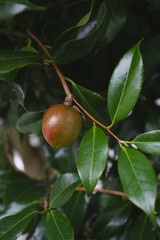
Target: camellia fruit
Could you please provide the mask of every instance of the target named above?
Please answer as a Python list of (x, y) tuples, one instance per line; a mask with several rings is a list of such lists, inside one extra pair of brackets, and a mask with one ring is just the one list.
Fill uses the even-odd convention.
[(42, 120), (42, 130), (44, 137), (49, 144), (53, 147), (58, 148), (62, 148), (67, 146), (73, 143), (79, 135), (81, 131), (83, 121), (80, 113), (75, 109), (73, 107), (62, 104), (57, 104), (48, 108), (45, 113)]

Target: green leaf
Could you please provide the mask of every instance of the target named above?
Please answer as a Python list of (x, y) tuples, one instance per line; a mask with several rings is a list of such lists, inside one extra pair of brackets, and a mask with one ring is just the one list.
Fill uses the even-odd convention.
[(0, 240), (10, 240), (17, 239), (34, 216), (34, 215), (38, 213), (37, 211), (33, 211), (32, 208), (32, 206), (29, 206), (18, 213), (14, 215), (6, 217), (0, 220)]
[[(74, 83), (71, 79), (66, 78), (72, 85), (73, 87), (74, 95), (77, 100), (86, 110), (89, 113), (99, 121), (104, 124), (106, 125), (108, 118), (109, 118), (107, 110), (107, 100), (100, 95), (79, 85)], [(91, 122), (92, 121), (85, 116), (87, 120), (87, 125), (89, 126)]]
[[(121, 197), (110, 194), (102, 193), (99, 198), (99, 214), (96, 219), (94, 224), (93, 225), (93, 234), (99, 238), (105, 238), (114, 234), (118, 233), (120, 230), (126, 223), (129, 218), (131, 210), (131, 204), (127, 201)], [(119, 179), (114, 177), (114, 178), (107, 181), (106, 186), (107, 184), (107, 189), (113, 189), (117, 191), (122, 191), (122, 188)]]
[(95, 126), (93, 126), (86, 134), (83, 139), (80, 145), (78, 156), (77, 165), (78, 172), (84, 186), (87, 192), (87, 195), (90, 195), (92, 192), (102, 174), (105, 167), (107, 163), (108, 151), (108, 141), (105, 133), (99, 128)]
[(111, 77), (108, 90), (108, 107), (109, 111), (112, 121), (111, 126), (113, 126), (116, 122), (121, 120), (125, 118), (130, 112), (133, 108), (137, 100), (141, 89), (142, 83), (143, 65), (141, 55), (139, 51), (139, 44), (141, 43), (137, 43), (134, 47), (127, 52), (122, 58), (115, 69)]
[(145, 215), (140, 215), (136, 220), (132, 226), (131, 231), (130, 229), (128, 236), (127, 234), (127, 239), (132, 240), (149, 240), (154, 239), (153, 236), (153, 232), (152, 225), (147, 216), (146, 215), (144, 216)]
[(0, 81), (0, 95), (3, 96), (3, 97), (16, 102), (22, 105), (23, 106), (25, 95), (22, 89), (19, 84), (14, 83), (13, 85), (11, 85), (2, 81)]
[(26, 239), (28, 240), (45, 240), (47, 239), (46, 234), (46, 224), (47, 218), (46, 218), (47, 216), (46, 215), (42, 215), (42, 216), (39, 222), (38, 221), (38, 225), (37, 225), (35, 230), (33, 234)]
[(99, 48), (103, 48), (106, 45), (113, 41), (113, 40), (124, 26), (127, 18), (126, 8), (124, 0), (111, 0), (113, 1), (108, 0), (106, 1), (105, 1), (107, 12), (103, 25), (104, 25), (103, 29), (103, 35), (100, 37), (99, 42)]
[(74, 191), (81, 183), (80, 179), (79, 178), (77, 173), (66, 173), (58, 178), (53, 187), (51, 191), (49, 201), (50, 207), (55, 208), (57, 208), (63, 206), (71, 197)]
[(72, 197), (71, 198), (62, 208), (63, 212), (66, 214), (70, 221), (73, 227), (74, 231), (74, 233), (76, 233), (80, 230), (85, 216), (87, 211), (87, 204), (85, 198), (85, 194), (82, 192), (74, 192)]
[(151, 164), (147, 158), (140, 152), (137, 150), (123, 147), (120, 153), (118, 161), (118, 169), (120, 177), (123, 187), (124, 191), (129, 199), (137, 206), (143, 210), (150, 218), (155, 227), (156, 226), (155, 215), (154, 211), (156, 195), (157, 187), (156, 177), (153, 169)]
[[(103, 3), (97, 14), (96, 18), (92, 19), (92, 17), (87, 23), (87, 24), (80, 27), (73, 27), (69, 29), (64, 33), (57, 40), (57, 46), (59, 46), (54, 53), (53, 58), (53, 62), (56, 64), (67, 64), (83, 57), (89, 54), (92, 50), (95, 45), (101, 29), (104, 18), (106, 14), (106, 8), (104, 4)], [(74, 36), (71, 39), (70, 36)], [(56, 48), (56, 44), (55, 47), (53, 48)]]
[(34, 11), (45, 10), (45, 7), (43, 7), (36, 5), (32, 3), (27, 0), (22, 0), (24, 1), (18, 0), (0, 0), (0, 21), (6, 20), (24, 11)]
[(83, 26), (83, 25), (87, 24), (87, 23), (89, 20), (91, 16), (93, 10), (94, 0), (92, 0), (92, 3), (90, 11), (78, 22), (77, 27)]
[(38, 135), (38, 136), (42, 134), (42, 128), (41, 130), (42, 123), (42, 119), (44, 112), (27, 112), (23, 114), (18, 118), (18, 119), (16, 123), (16, 127), (19, 132), (26, 134), (33, 134)]
[[(114, 205), (112, 204), (110, 208), (108, 204), (108, 206), (104, 211), (100, 213), (95, 222), (93, 226), (93, 236), (99, 239), (105, 238), (114, 234), (115, 234), (124, 226), (128, 219), (130, 214), (131, 209), (131, 205), (129, 202), (125, 201), (124, 202), (122, 198), (119, 198), (119, 201), (116, 201)], [(113, 196), (113, 201), (115, 201), (114, 198)]]
[(131, 142), (129, 143), (132, 143), (136, 145), (139, 149), (147, 153), (154, 154), (160, 154), (160, 130), (155, 130), (157, 131), (150, 131), (145, 133), (138, 136)]
[[(16, 51), (5, 49), (0, 49), (0, 80), (3, 80), (8, 82), (12, 84), (13, 80), (12, 74), (14, 74), (14, 78), (18, 70), (19, 70), (30, 65), (39, 64), (39, 61), (42, 60), (43, 57), (37, 54), (29, 52), (24, 52)], [(7, 80), (6, 78), (7, 75)]]
[(151, 113), (148, 117), (146, 121), (145, 130), (147, 131), (151, 131), (160, 129), (160, 115), (156, 113)]
[(54, 240), (52, 239), (59, 240), (74, 240), (74, 236), (72, 227), (69, 220), (68, 219), (64, 213), (60, 211), (56, 210), (55, 210), (48, 213), (47, 220), (46, 229), (47, 235), (49, 240)]

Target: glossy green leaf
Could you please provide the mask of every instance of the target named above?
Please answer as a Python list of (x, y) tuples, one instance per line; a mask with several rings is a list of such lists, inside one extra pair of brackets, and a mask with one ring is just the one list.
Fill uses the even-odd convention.
[[(40, 60), (42, 60), (42, 57), (39, 55), (34, 53), (28, 52), (24, 52), (16, 51), (5, 49), (0, 49), (0, 80), (9, 81), (7, 82), (12, 83), (13, 81), (12, 74), (16, 75), (17, 71), (21, 69), (30, 65), (37, 64), (39, 64)], [(9, 75), (11, 78), (8, 77), (6, 80), (5, 77)]]
[(153, 234), (152, 225), (147, 216), (144, 216), (140, 215), (136, 220), (132, 226), (127, 237), (127, 239), (132, 240), (149, 240), (153, 239)]
[[(92, 50), (95, 45), (101, 29), (104, 18), (106, 14), (106, 8), (104, 4), (102, 4), (102, 5), (99, 11), (98, 11), (96, 19), (95, 18), (90, 21), (88, 21), (86, 25), (84, 25), (77, 30), (77, 28), (72, 28), (66, 31), (66, 34), (63, 33), (57, 41), (60, 41), (56, 44), (59, 46), (54, 53), (53, 58), (53, 62), (56, 64), (67, 64), (83, 57), (89, 54)], [(75, 36), (72, 38), (68, 39), (69, 36)], [(62, 39), (64, 38), (68, 40), (65, 41)], [(62, 43), (61, 45), (59, 44)]]
[(77, 233), (80, 229), (82, 226), (83, 221), (87, 211), (87, 204), (85, 198), (85, 194), (82, 192), (74, 192), (71, 198), (62, 208), (63, 212), (66, 214), (70, 221), (73, 227), (74, 231), (74, 233)]
[(135, 144), (139, 149), (147, 153), (154, 154), (160, 154), (160, 130), (155, 130), (157, 131), (153, 131), (147, 132), (136, 137), (131, 143)]
[(81, 182), (79, 178), (77, 173), (66, 173), (58, 178), (53, 187), (51, 191), (49, 201), (50, 207), (55, 208), (57, 208), (63, 206), (71, 197), (76, 188), (81, 184)]
[(104, 25), (103, 28), (104, 29), (102, 33), (103, 33), (99, 40), (99, 48), (101, 48), (113, 41), (113, 40), (124, 26), (127, 18), (127, 14), (126, 10), (125, 1), (123, 0), (106, 0), (105, 2), (107, 10), (107, 15), (106, 13), (105, 19), (103, 25)]
[(45, 7), (42, 7), (34, 4), (27, 0), (22, 0), (24, 1), (18, 0), (0, 0), (0, 21), (6, 20), (24, 11), (34, 11), (45, 10)]
[(119, 121), (125, 118), (130, 112), (133, 108), (137, 100), (141, 89), (142, 83), (143, 65), (141, 55), (139, 51), (139, 44), (141, 43), (138, 43), (124, 55), (118, 64), (113, 73), (110, 80), (108, 91), (108, 107), (109, 111), (112, 121), (111, 126), (118, 121)]
[(70, 172), (76, 172), (76, 164), (77, 154), (79, 146), (79, 142), (78, 140), (71, 145), (65, 148), (55, 149), (56, 148), (51, 148), (49, 144), (45, 143), (43, 147), (43, 151), (46, 157), (46, 158), (53, 167), (63, 174), (63, 173)]
[(22, 105), (23, 106), (25, 95), (21, 87), (19, 86), (21, 85), (15, 84), (11, 85), (2, 81), (0, 81), (0, 95), (7, 99), (14, 101)]
[(26, 239), (28, 240), (45, 240), (47, 239), (46, 234), (46, 223), (47, 217), (46, 215), (42, 215), (42, 216), (36, 227), (36, 228), (33, 234)]
[[(73, 81), (67, 78), (66, 78), (72, 85), (73, 87), (74, 95), (78, 102), (94, 117), (101, 122), (101, 123), (106, 124), (109, 117), (108, 115), (107, 108), (107, 100), (100, 95), (79, 85), (74, 83)], [(87, 125), (91, 125), (89, 124), (91, 120), (86, 117), (88, 116), (85, 116), (87, 121)]]
[(0, 220), (0, 240), (10, 240), (17, 239), (34, 216), (34, 215), (38, 213), (37, 211), (33, 211), (32, 208), (32, 206), (30, 206), (17, 213), (17, 214), (6, 217)]
[(140, 152), (137, 150), (123, 147), (120, 153), (118, 161), (118, 169), (120, 177), (123, 187), (124, 191), (129, 199), (137, 206), (143, 210), (150, 218), (155, 227), (155, 224), (156, 226), (154, 207), (155, 209), (155, 203), (157, 187), (156, 178), (154, 171), (151, 164), (147, 158)]
[(42, 199), (45, 195), (46, 191), (46, 187), (42, 183), (27, 179), (20, 179), (22, 180), (11, 182), (13, 183), (8, 184), (4, 193), (3, 202), (4, 209), (1, 212), (0, 219), (4, 217), (18, 213), (20, 211), (28, 205), (35, 205), (39, 202), (43, 200)]
[[(126, 201), (125, 202), (121, 199), (118, 199), (120, 200), (116, 202), (116, 204), (111, 207), (108, 206), (104, 211), (100, 213), (95, 222), (93, 226), (93, 238), (94, 236), (99, 239), (105, 238), (112, 235), (117, 233), (124, 225), (127, 221), (129, 217), (130, 213), (131, 207), (130, 203)], [(113, 196), (113, 200), (114, 202), (114, 198)]]
[(42, 134), (42, 128), (41, 130), (42, 123), (42, 119), (44, 112), (27, 112), (23, 114), (18, 118), (18, 119), (16, 123), (16, 127), (19, 132), (26, 134), (33, 134), (38, 135), (38, 136)]
[(92, 192), (102, 174), (105, 167), (106, 167), (108, 154), (108, 141), (105, 133), (99, 128), (95, 126), (93, 126), (86, 134), (83, 139), (80, 145), (78, 156), (77, 165), (78, 172), (84, 186), (87, 192), (87, 195), (90, 195)]
[(54, 240), (52, 239), (59, 240), (74, 240), (74, 236), (72, 227), (69, 220), (68, 219), (64, 213), (60, 211), (56, 210), (49, 212), (47, 218), (46, 230), (48, 238), (48, 240)]
[[(131, 211), (131, 204), (127, 201), (122, 198), (122, 197), (110, 194), (102, 193), (101, 194), (99, 198), (99, 214), (96, 219), (94, 224), (93, 225), (93, 234), (99, 238), (110, 236), (119, 232), (121, 228), (125, 225), (129, 218)], [(109, 180), (106, 185), (107, 185), (107, 189), (113, 189), (118, 191), (122, 191), (122, 187), (118, 178), (114, 178), (114, 179)]]

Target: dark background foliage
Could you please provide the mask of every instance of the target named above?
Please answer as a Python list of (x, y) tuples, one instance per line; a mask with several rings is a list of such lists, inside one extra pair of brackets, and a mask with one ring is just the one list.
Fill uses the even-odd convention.
[[(142, 40), (140, 48), (144, 64), (144, 78), (140, 96), (132, 113), (126, 119), (115, 124), (112, 131), (123, 140), (131, 140), (141, 133), (147, 131), (160, 129), (160, 5), (159, 0), (116, 0), (96, 1), (87, 28), (83, 26), (71, 29), (71, 27), (76, 25), (91, 8), (91, 1), (48, 0), (44, 1), (38, 0), (32, 0), (33, 3), (47, 8), (43, 11), (26, 11), (0, 22), (0, 49), (19, 50), (28, 45), (29, 38), (25, 30), (30, 29), (48, 48), (53, 57), (53, 61), (57, 64), (65, 76), (73, 80), (78, 89), (85, 88), (81, 90), (89, 100), (101, 104), (101, 109), (97, 104), (92, 114), (108, 125), (111, 123), (107, 109), (107, 91), (110, 78), (115, 67), (122, 56), (138, 42)], [(47, 62), (43, 61), (44, 53), (37, 43), (31, 40), (31, 46), (40, 53), (39, 58), (34, 60), (36, 64), (23, 68), (19, 71), (13, 71), (5, 75), (0, 75), (0, 114), (0, 203), (1, 217), (18, 213), (11, 203), (16, 203), (19, 211), (23, 210), (22, 205), (28, 207), (29, 202), (38, 212), (43, 209), (42, 203), (34, 202), (46, 195), (46, 190), (61, 174), (76, 171), (76, 162), (80, 141), (92, 124), (87, 117), (80, 137), (74, 144), (66, 148), (57, 150), (52, 148), (44, 141), (41, 131), (41, 120), (44, 111), (51, 105), (63, 102), (65, 97), (64, 91), (54, 70)], [(129, 202), (120, 197), (103, 193), (95, 193), (88, 198), (84, 192), (74, 192), (69, 201), (60, 208), (70, 220), (74, 228), (75, 240), (90, 239), (128, 240), (137, 239), (159, 239), (160, 235), (159, 217), (160, 205), (159, 196), (156, 202), (157, 221), (158, 227), (154, 230), (150, 221), (141, 210), (134, 206)], [(107, 169), (103, 172), (101, 179), (104, 188), (123, 191), (117, 172), (117, 157), (120, 150), (119, 145), (112, 137), (108, 136), (110, 150)], [(45, 215), (42, 217), (36, 216), (29, 225), (30, 219), (26, 219), (24, 234), (28, 232), (27, 239), (46, 240), (45, 228), (46, 220)], [(26, 171), (24, 175), (15, 171), (14, 156), (15, 150), (21, 154)], [(146, 154), (154, 168), (158, 181), (160, 168), (160, 157)], [(72, 83), (68, 82), (69, 87), (85, 108), (86, 103), (78, 94)], [(30, 144), (31, 138), (30, 133), (38, 136), (39, 142), (38, 148)], [(98, 25), (103, 20), (100, 30), (93, 34), (93, 26)], [(77, 42), (79, 34), (85, 38), (85, 42)], [(99, 10), (104, 1), (106, 8), (106, 14), (103, 14), (104, 9)], [(84, 51), (72, 51), (75, 45), (80, 49), (84, 47)], [(103, 98), (92, 96), (93, 92), (99, 93)], [(64, 58), (64, 54), (69, 51), (70, 55)], [(90, 102), (88, 109), (92, 113)], [(2, 60), (0, 68), (4, 68)], [(69, 41), (68, 46), (62, 45)], [(66, 29), (70, 29), (67, 34)], [(30, 211), (26, 209), (26, 214)]]

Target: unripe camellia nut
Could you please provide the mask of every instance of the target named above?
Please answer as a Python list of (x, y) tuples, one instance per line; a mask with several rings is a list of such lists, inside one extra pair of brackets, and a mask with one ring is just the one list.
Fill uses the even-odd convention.
[(44, 137), (46, 140), (52, 147), (61, 148), (65, 147), (73, 143), (79, 135), (82, 128), (82, 125), (83, 121), (81, 116), (79, 112), (73, 108), (69, 106), (62, 104), (57, 104), (48, 108), (45, 113), (42, 120), (42, 130)]

